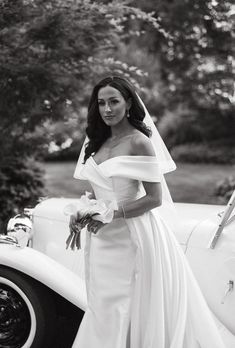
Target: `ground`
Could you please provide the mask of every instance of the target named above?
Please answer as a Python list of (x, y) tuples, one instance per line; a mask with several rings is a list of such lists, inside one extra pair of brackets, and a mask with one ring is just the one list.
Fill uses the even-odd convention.
[[(203, 203), (214, 204), (221, 203), (214, 193), (218, 181), (223, 179), (230, 175), (234, 175), (234, 171), (235, 167), (231, 165), (199, 164), (177, 163), (177, 170), (166, 175), (166, 179), (168, 183), (170, 191), (175, 202), (198, 203)], [(73, 179), (73, 173), (76, 163), (74, 162), (58, 162), (54, 163), (44, 163), (45, 175), (46, 194), (51, 197), (79, 197), (85, 190), (89, 190), (87, 183), (81, 184), (75, 179)]]

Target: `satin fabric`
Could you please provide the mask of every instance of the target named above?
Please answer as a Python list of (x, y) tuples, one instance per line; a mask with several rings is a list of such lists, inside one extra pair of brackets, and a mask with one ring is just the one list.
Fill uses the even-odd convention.
[[(116, 219), (99, 230), (97, 234), (86, 233), (85, 260), (85, 266), (88, 306), (76, 337), (72, 348), (221, 348), (225, 347), (214, 320), (189, 267), (185, 257), (173, 234), (166, 224), (157, 208), (138, 217), (126, 219)], [(119, 156), (103, 162), (98, 166), (91, 156), (78, 177), (75, 171), (75, 177), (89, 180), (94, 190), (97, 199), (102, 198), (113, 200), (124, 203), (137, 199), (145, 194), (142, 181), (156, 182), (161, 180), (156, 157), (140, 156)]]

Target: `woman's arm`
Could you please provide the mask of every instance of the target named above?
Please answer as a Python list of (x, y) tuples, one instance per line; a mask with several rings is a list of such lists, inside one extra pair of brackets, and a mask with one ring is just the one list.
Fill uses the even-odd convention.
[[(114, 214), (114, 218), (118, 218), (122, 217), (126, 218), (130, 218), (138, 216), (152, 209), (161, 205), (162, 201), (162, 197), (161, 184), (158, 182), (154, 183), (150, 182), (142, 182), (145, 189), (146, 195), (132, 202), (127, 203), (119, 206), (117, 212), (116, 210)], [(132, 140), (133, 155), (146, 156), (155, 156), (155, 153), (151, 143), (150, 139), (144, 135), (140, 134), (140, 135)]]
[(146, 195), (132, 202), (129, 202), (123, 205), (120, 205), (116, 211), (114, 213), (114, 219), (122, 217), (126, 218), (130, 218), (138, 216), (152, 209), (161, 205), (161, 184), (159, 183), (151, 183), (143, 182), (144, 187), (146, 192)]
[(91, 199), (95, 199), (95, 195), (92, 187), (88, 180), (84, 180), (78, 179), (76, 177), (77, 188), (78, 188), (77, 192), (81, 195), (79, 196), (85, 195), (86, 192), (90, 192), (91, 194)]

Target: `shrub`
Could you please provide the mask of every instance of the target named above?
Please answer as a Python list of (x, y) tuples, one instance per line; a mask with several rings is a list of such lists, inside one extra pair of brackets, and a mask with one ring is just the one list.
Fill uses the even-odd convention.
[(32, 158), (20, 158), (13, 157), (8, 159), (5, 163), (1, 163), (0, 172), (0, 190), (1, 194), (0, 207), (0, 219), (1, 229), (0, 233), (4, 232), (2, 229), (8, 219), (22, 210), (26, 206), (33, 206), (37, 203), (39, 196), (43, 196), (43, 185), (42, 176), (43, 172), (41, 168), (36, 161)]
[(172, 150), (171, 153), (175, 161), (183, 162), (196, 163), (206, 163), (229, 164), (235, 164), (235, 146), (230, 145), (226, 144), (221, 144), (218, 142), (213, 142), (209, 143), (192, 143), (175, 146)]
[(226, 203), (227, 203), (230, 198), (232, 194), (235, 189), (235, 176), (231, 176), (226, 178), (225, 179), (218, 182), (216, 186), (215, 193), (216, 196), (220, 197), (221, 202)]
[(197, 142), (201, 141), (200, 130), (199, 124), (196, 120), (196, 114), (186, 106), (180, 103), (174, 110), (175, 111), (166, 110), (164, 114), (161, 119), (157, 125), (160, 133), (167, 145), (170, 149), (177, 145), (182, 144), (193, 142)]

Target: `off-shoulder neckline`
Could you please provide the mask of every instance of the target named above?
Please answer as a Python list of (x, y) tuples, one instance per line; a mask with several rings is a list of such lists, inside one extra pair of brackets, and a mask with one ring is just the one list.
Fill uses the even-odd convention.
[(140, 158), (149, 159), (156, 159), (156, 156), (140, 155), (118, 155), (120, 156), (115, 156), (103, 161), (104, 162), (102, 162), (98, 164), (95, 160), (93, 156), (88, 157), (91, 158), (94, 164), (99, 167), (100, 166), (105, 163), (109, 161), (118, 159), (119, 158), (126, 158), (135, 159), (139, 158), (140, 160)]

